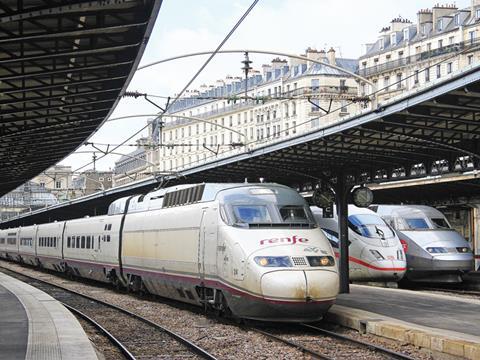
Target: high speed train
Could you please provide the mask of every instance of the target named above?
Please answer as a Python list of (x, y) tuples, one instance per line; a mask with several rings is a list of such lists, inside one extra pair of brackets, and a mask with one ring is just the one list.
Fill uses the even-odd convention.
[[(406, 269), (406, 259), (403, 247), (395, 232), (386, 224), (384, 220), (371, 210), (364, 208), (360, 208), (353, 205), (348, 205), (348, 215), (349, 261), (349, 272), (350, 280), (360, 282), (370, 281), (391, 282), (397, 282), (404, 276)], [(337, 257), (339, 256), (338, 221), (338, 217), (335, 210), (333, 218), (323, 218), (322, 209), (315, 207), (311, 207), (315, 219), (326, 235), (333, 247)]]
[(396, 230), (405, 249), (408, 267), (405, 278), (411, 281), (428, 282), (462, 282), (461, 274), (473, 270), (473, 254), (467, 241), (451, 227), (444, 215), (439, 211), (429, 206), (409, 205), (374, 205), (370, 207)]
[(321, 318), (333, 303), (338, 293), (339, 279), (332, 247), (315, 222), (309, 206), (297, 192), (285, 186), (274, 184), (220, 184), (211, 183), (177, 186), (116, 200), (109, 206), (108, 215), (9, 229), (0, 231), (0, 257), (121, 286), (137, 291), (143, 290), (164, 297), (202, 306), (207, 306), (220, 312), (232, 313), (234, 317), (271, 321), (315, 321)]

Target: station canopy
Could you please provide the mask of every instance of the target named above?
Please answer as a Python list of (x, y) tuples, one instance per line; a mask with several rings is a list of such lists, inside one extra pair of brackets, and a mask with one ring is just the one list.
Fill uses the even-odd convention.
[(127, 86), (139, 61), (150, 34), (161, 4), (161, 0), (0, 0), (0, 195), (5, 194), (55, 164), (74, 150), (96, 131), (114, 109), (121, 93)]
[[(283, 140), (258, 147), (249, 151), (221, 158), (162, 177), (162, 182), (168, 180), (169, 185), (180, 183), (243, 181), (257, 182), (261, 176), (267, 181), (282, 183), (305, 191), (320, 179), (333, 179), (342, 175), (352, 184), (373, 183), (442, 175), (455, 172), (464, 173), (478, 168), (480, 156), (480, 66), (473, 66), (453, 75), (449, 78), (403, 96), (378, 105), (373, 109), (345, 119), (337, 123)], [(77, 199), (63, 205), (56, 205), (48, 210), (25, 215), (2, 224), (2, 226), (17, 226), (96, 214), (105, 213), (109, 203), (119, 197), (148, 191), (158, 185), (154, 179), (147, 179), (136, 183), (113, 189), (82, 199)]]

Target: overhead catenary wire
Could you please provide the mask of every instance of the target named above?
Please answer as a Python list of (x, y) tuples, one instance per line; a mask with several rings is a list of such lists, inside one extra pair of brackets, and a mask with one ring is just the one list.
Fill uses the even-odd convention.
[[(236, 23), (233, 27), (220, 43), (214, 51), (187, 84), (174, 99), (174, 100), (167, 105), (164, 110), (164, 113), (168, 111), (168, 110), (181, 96), (195, 80), (217, 53), (225, 43), (231, 36), (257, 4), (260, 0), (254, 0), (250, 6)], [(139, 134), (149, 126), (148, 122), (147, 124), (123, 141), (117, 146), (110, 151), (114, 151), (119, 148), (122, 144), (126, 143)], [(76, 171), (80, 170), (92, 164), (94, 162), (92, 161), (74, 170)], [(97, 161), (103, 158), (109, 154), (107, 153), (99, 157)]]

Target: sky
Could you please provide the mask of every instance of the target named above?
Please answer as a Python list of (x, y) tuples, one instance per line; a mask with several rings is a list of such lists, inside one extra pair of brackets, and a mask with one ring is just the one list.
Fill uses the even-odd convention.
[[(400, 16), (415, 23), (418, 10), (432, 7), (438, 0), (261, 0), (227, 42), (222, 49), (257, 49), (296, 54), (304, 53), (307, 47), (327, 50), (333, 46), (339, 57), (358, 58), (362, 53), (363, 45), (375, 41), (381, 28), (387, 26), (393, 18)], [(214, 50), (254, 0), (164, 0), (142, 59), (140, 66), (173, 56), (195, 52)], [(163, 96), (174, 96), (182, 89), (205, 61), (208, 56), (203, 56), (169, 62), (137, 71), (127, 90)], [(219, 54), (209, 64), (189, 89), (194, 89), (203, 84), (212, 84), (218, 79), (224, 79), (226, 75), (241, 76), (243, 54)], [(98, 144), (119, 144), (145, 126), (147, 117), (106, 122), (88, 141)], [(142, 99), (124, 98), (118, 104), (111, 118), (132, 115), (157, 113), (158, 109)], [(61, 164), (70, 165), (74, 171), (82, 167), (81, 171), (92, 168), (92, 147), (82, 145), (75, 153), (62, 160)], [(122, 154), (134, 151), (134, 146), (119, 148), (115, 153), (97, 161), (97, 170), (114, 169), (114, 163)], [(252, 66), (257, 69), (275, 57), (251, 54)], [(468, 7), (472, 0), (456, 0), (456, 5), (460, 8)], [(151, 98), (163, 107), (165, 100)], [(147, 135), (145, 130), (136, 137)], [(107, 147), (97, 144), (101, 150)], [(134, 144), (135, 138), (127, 143)]]

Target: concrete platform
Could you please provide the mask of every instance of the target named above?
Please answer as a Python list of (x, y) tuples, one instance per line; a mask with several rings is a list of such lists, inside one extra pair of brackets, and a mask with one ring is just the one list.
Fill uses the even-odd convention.
[(90, 360), (97, 359), (96, 352), (83, 329), (75, 317), (57, 301), (45, 293), (37, 289), (4, 274), (0, 272), (0, 360), (25, 359), (46, 360), (67, 359)]
[(361, 331), (407, 343), (436, 352), (469, 359), (480, 359), (480, 300), (455, 297), (446, 295), (431, 294), (399, 289), (378, 288), (358, 285), (351, 285), (351, 294), (341, 294), (329, 313), (326, 319)]

